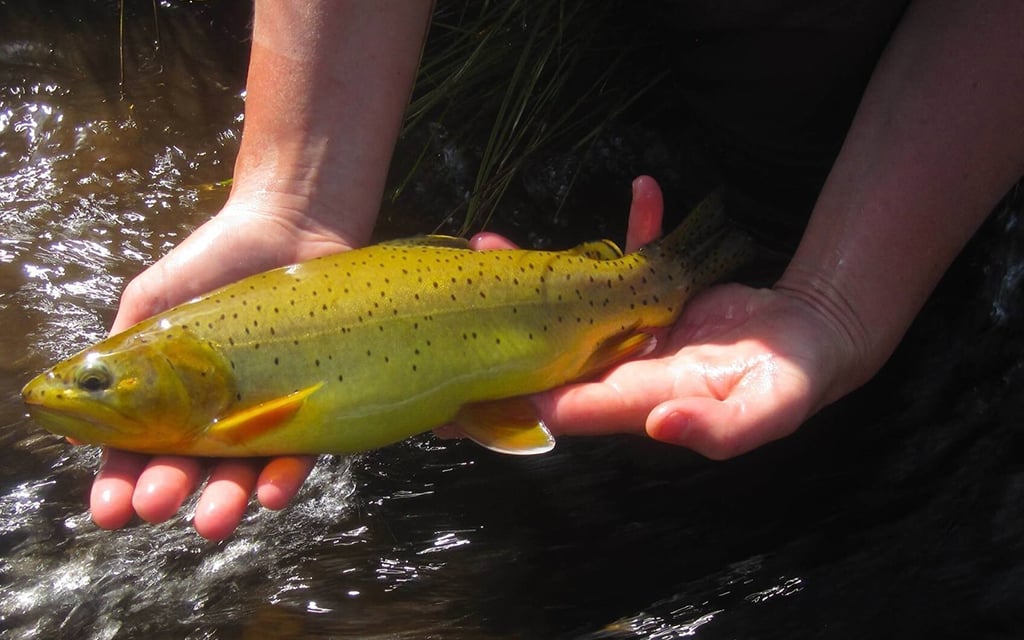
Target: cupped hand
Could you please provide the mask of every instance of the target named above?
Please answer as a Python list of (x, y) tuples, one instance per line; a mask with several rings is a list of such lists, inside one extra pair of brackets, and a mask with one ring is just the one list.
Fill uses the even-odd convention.
[[(321, 255), (348, 250), (361, 243), (362, 238), (346, 238), (331, 229), (312, 227), (302, 215), (290, 215), (287, 207), (245, 206), (229, 203), (225, 208), (127, 286), (111, 331), (117, 333), (150, 316), (220, 286), (261, 271)], [(92, 518), (101, 527), (118, 528), (128, 523), (135, 513), (148, 522), (161, 522), (173, 516), (202, 479), (208, 463), (199, 459), (179, 456), (147, 456), (107, 448), (90, 496)], [(270, 459), (227, 459), (213, 462), (195, 513), (194, 526), (203, 537), (215, 540), (223, 539), (237, 527), (254, 489), (261, 504), (272, 509), (281, 509), (294, 497), (316, 460), (310, 456), (289, 456)]]
[[(592, 435), (635, 432), (692, 449), (714, 460), (733, 457), (794, 432), (809, 415), (854, 388), (862, 378), (854, 375), (861, 358), (833, 317), (813, 303), (813, 297), (796, 290), (756, 289), (736, 284), (713, 286), (688, 303), (678, 321), (659, 337), (657, 350), (651, 357), (620, 363), (595, 381), (573, 384), (533, 396), (533, 402), (550, 430), (557, 435)], [(653, 178), (641, 177), (634, 182), (626, 249), (630, 252), (655, 239), (660, 233), (663, 204), (660, 190)], [(489, 234), (475, 239), (477, 248), (510, 248), (508, 240)]]

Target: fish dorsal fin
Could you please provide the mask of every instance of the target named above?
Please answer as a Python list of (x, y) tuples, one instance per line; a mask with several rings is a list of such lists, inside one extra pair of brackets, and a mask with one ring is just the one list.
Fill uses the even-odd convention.
[(469, 240), (461, 237), (431, 234), (390, 240), (379, 243), (380, 245), (389, 246), (418, 246), (463, 249), (470, 249)]
[(462, 407), (453, 422), (462, 434), (489, 450), (505, 454), (530, 455), (545, 453), (551, 450), (555, 445), (554, 438), (527, 399), (522, 396), (469, 404)]
[(649, 353), (654, 349), (657, 343), (656, 337), (635, 327), (630, 327), (605, 339), (596, 347), (582, 367), (577, 379), (583, 379), (592, 377), (606, 370), (615, 364), (630, 358), (640, 357)]
[(597, 260), (613, 260), (623, 257), (623, 251), (611, 240), (604, 239), (604, 240), (593, 241), (584, 243), (565, 251), (568, 255), (578, 255)]
[(242, 443), (276, 429), (289, 421), (301, 407), (305, 400), (322, 386), (323, 382), (298, 390), (285, 396), (269, 400), (228, 415), (214, 422), (207, 430), (207, 434), (213, 438), (234, 444)]

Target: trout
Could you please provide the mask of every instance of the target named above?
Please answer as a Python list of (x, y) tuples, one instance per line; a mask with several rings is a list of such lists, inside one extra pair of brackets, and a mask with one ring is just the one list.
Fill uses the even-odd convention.
[(748, 243), (726, 225), (719, 197), (711, 195), (668, 236), (626, 256), (612, 241), (590, 242), (565, 251), (507, 250), (474, 252), (462, 238), (431, 236), (386, 242), (253, 275), (154, 316), (59, 363), (30, 381), (21, 392), (33, 418), (49, 431), (87, 443), (152, 454), (243, 456), (356, 452), (381, 447), (449, 423), (483, 446), (505, 453), (530, 454), (551, 450), (555, 441), (525, 396), (596, 375), (625, 359), (644, 355), (653, 345), (652, 331), (673, 324), (691, 295), (729, 272), (746, 258)]

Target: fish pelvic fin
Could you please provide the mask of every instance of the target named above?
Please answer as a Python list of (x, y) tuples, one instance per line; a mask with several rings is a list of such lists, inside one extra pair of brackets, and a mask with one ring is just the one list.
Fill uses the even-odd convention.
[(306, 399), (322, 387), (324, 383), (320, 382), (304, 389), (298, 390), (285, 396), (265, 401), (254, 406), (243, 409), (219, 419), (210, 425), (207, 431), (207, 436), (231, 444), (241, 444), (274, 430), (286, 424), (302, 406)]
[(526, 397), (520, 396), (463, 405), (452, 423), (468, 438), (488, 449), (499, 453), (519, 455), (533, 455), (546, 453), (555, 447), (555, 439)]

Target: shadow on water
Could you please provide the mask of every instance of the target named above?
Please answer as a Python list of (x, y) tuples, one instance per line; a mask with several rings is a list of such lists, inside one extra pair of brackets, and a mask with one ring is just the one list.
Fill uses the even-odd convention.
[[(1016, 192), (968, 247), (883, 373), (868, 386), (817, 416), (795, 436), (728, 463), (711, 463), (684, 451), (633, 438), (567, 439), (549, 456), (525, 459), (496, 456), (467, 443), (422, 437), (362, 456), (322, 459), (293, 507), (278, 513), (253, 508), (234, 537), (220, 544), (203, 542), (190, 528), (191, 503), (180, 519), (111, 532), (96, 529), (86, 513), (87, 492), (99, 455), (94, 449), (69, 447), (28, 423), (17, 392), (28, 376), (104, 334), (125, 281), (217, 210), (224, 193), (207, 188), (229, 177), (239, 131), (248, 5), (244, 3), (160, 3), (160, 48), (155, 48), (150, 4), (129, 6), (125, 98), (120, 100), (116, 1), (47, 6), (0, 3), (0, 263), (0, 441), (0, 634), (5, 638), (678, 638), (1015, 637), (1022, 628), (1024, 581), (1024, 449), (1019, 425), (1024, 414), (1020, 282), (1024, 269), (1023, 193)], [(384, 214), (382, 235), (428, 230), (441, 221), (414, 218), (400, 205)], [(572, 231), (564, 222), (540, 234), (548, 238)]]

